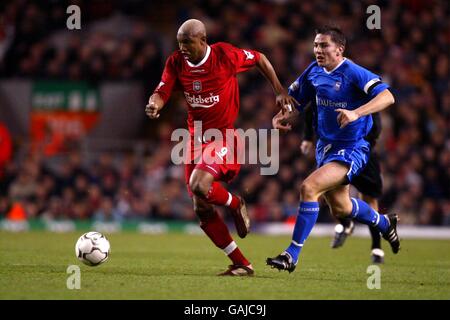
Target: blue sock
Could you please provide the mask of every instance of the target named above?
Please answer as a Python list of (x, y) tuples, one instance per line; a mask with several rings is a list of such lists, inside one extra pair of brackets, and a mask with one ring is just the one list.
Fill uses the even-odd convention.
[(300, 202), (299, 211), (296, 221), (293, 233), (292, 240), (290, 245), (285, 251), (292, 257), (294, 264), (297, 264), (298, 258), (301, 250), (303, 246), (304, 242), (310, 233), (317, 220), (319, 212), (319, 206), (318, 202)]
[(389, 227), (389, 222), (387, 218), (383, 215), (381, 215), (367, 204), (367, 203), (359, 199), (351, 198), (352, 203), (353, 205), (351, 215), (357, 221), (370, 226), (374, 226), (376, 228), (382, 233), (386, 233)]

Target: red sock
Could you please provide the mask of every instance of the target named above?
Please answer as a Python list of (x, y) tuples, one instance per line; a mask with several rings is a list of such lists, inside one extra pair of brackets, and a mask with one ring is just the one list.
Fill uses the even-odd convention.
[(230, 207), (232, 209), (237, 209), (240, 205), (240, 199), (236, 196), (227, 191), (219, 182), (213, 182), (210, 189), (207, 194), (206, 199), (209, 203), (217, 205), (226, 206)]
[(214, 210), (214, 215), (205, 221), (201, 221), (200, 226), (216, 246), (223, 250), (232, 261), (236, 265), (241, 265), (248, 266), (250, 263), (243, 255), (232, 238), (227, 227), (220, 216)]
[[(234, 265), (238, 265), (249, 266), (250, 264), (250, 263), (243, 255), (238, 247), (236, 245), (236, 247), (228, 256), (232, 261)], [(234, 241), (233, 242), (234, 244)]]

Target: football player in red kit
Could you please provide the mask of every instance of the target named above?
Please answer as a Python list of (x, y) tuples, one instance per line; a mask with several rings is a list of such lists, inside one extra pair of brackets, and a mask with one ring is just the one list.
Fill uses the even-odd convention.
[[(217, 129), (226, 137), (226, 130), (234, 129), (234, 125), (239, 109), (239, 90), (236, 74), (256, 66), (271, 84), (275, 92), (277, 106), (284, 110), (291, 108), (296, 102), (287, 93), (281, 84), (271, 64), (263, 54), (253, 50), (237, 48), (230, 44), (222, 42), (207, 45), (205, 26), (200, 20), (190, 19), (182, 24), (177, 33), (179, 49), (170, 55), (167, 59), (160, 83), (151, 96), (146, 107), (146, 113), (152, 119), (158, 119), (160, 111), (168, 100), (174, 88), (181, 88), (188, 104), (188, 126), (191, 137), (191, 151), (195, 151), (194, 134), (194, 124), (201, 123), (202, 133), (209, 129)], [(240, 165), (233, 155), (237, 155), (237, 144), (229, 141), (208, 141), (202, 138), (200, 160), (194, 158), (197, 153), (192, 152), (190, 160), (185, 166), (185, 177), (188, 190), (193, 200), (194, 210), (200, 221), (200, 226), (216, 246), (223, 250), (232, 262), (228, 269), (219, 275), (242, 276), (252, 276), (254, 272), (252, 265), (243, 255), (233, 240), (227, 227), (213, 205), (227, 206), (233, 217), (238, 235), (243, 239), (249, 231), (250, 222), (243, 199), (227, 191), (219, 181), (229, 182), (239, 173)], [(216, 144), (220, 151), (210, 153), (207, 147), (212, 143)], [(201, 161), (207, 152), (216, 161)], [(235, 135), (234, 142), (238, 140)]]

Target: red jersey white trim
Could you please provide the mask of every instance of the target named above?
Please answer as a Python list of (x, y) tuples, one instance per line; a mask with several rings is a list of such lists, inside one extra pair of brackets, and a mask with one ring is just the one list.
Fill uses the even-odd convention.
[(206, 53), (204, 57), (199, 63), (195, 65), (189, 61), (187, 60), (186, 59), (187, 64), (191, 67), (198, 67), (202, 65), (206, 62), (210, 55), (211, 51), (211, 50), (210, 46), (207, 46), (207, 48)]
[(220, 42), (208, 46), (205, 56), (198, 64), (194, 65), (185, 59), (179, 50), (175, 51), (166, 61), (160, 84), (154, 92), (159, 94), (166, 104), (174, 88), (181, 88), (188, 104), (188, 126), (192, 135), (194, 130), (194, 121), (201, 121), (203, 131), (211, 128), (222, 130), (234, 128), (234, 123), (237, 117), (240, 105), (238, 83), (236, 75), (240, 72), (246, 71), (255, 66), (260, 58), (259, 52), (248, 49), (239, 49), (227, 43)]

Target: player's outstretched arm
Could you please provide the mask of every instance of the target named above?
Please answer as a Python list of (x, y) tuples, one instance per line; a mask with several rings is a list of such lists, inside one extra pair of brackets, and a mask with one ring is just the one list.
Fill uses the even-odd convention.
[(164, 104), (163, 100), (158, 93), (153, 93), (155, 94), (151, 95), (145, 109), (146, 114), (152, 119), (156, 119), (160, 117), (159, 111), (163, 108)]
[(339, 113), (337, 119), (339, 124), (341, 129), (351, 122), (355, 121), (361, 117), (364, 116), (381, 111), (394, 103), (395, 99), (391, 92), (387, 88), (377, 95), (367, 103), (354, 110), (338, 109), (334, 110)]
[(276, 102), (277, 106), (281, 109), (283, 113), (287, 111), (293, 111), (294, 107), (299, 104), (293, 97), (289, 96), (287, 92), (281, 84), (271, 63), (264, 54), (260, 53), (260, 58), (257, 64), (257, 67), (260, 71), (267, 79), (271, 84), (274, 91), (276, 95)]

